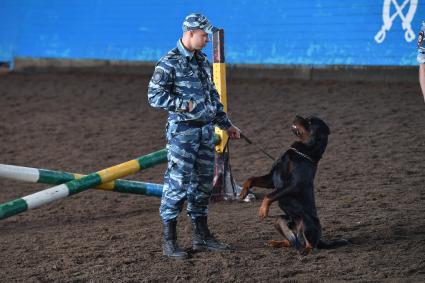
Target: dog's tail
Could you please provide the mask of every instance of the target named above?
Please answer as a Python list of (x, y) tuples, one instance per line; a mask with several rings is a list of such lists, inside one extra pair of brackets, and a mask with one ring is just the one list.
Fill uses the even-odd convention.
[(331, 249), (336, 248), (347, 245), (351, 244), (351, 242), (350, 240), (342, 239), (337, 239), (335, 240), (330, 240), (328, 241), (320, 240), (317, 247), (319, 249)]

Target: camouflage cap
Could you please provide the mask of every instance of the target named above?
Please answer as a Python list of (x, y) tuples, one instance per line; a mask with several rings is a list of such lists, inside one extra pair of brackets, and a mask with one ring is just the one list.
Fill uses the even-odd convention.
[(215, 33), (218, 29), (219, 28), (213, 26), (208, 20), (206, 17), (201, 14), (197, 13), (192, 13), (186, 17), (183, 23), (182, 28), (184, 32), (187, 31), (192, 30), (201, 29), (210, 34)]

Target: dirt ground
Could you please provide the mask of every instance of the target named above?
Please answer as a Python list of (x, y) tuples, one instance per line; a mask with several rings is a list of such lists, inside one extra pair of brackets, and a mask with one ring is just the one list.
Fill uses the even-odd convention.
[[(260, 221), (257, 216), (260, 200), (268, 190), (256, 189), (258, 200), (250, 203), (232, 202), (218, 202), (210, 205), (210, 226), (217, 237), (233, 247), (232, 251), (221, 253), (199, 253), (185, 261), (173, 261), (162, 258), (158, 198), (91, 190), (0, 221), (0, 282), (166, 282), (170, 281), (213, 282), (356, 281), (375, 281), (424, 282), (425, 278), (425, 162), (425, 132), (424, 105), (418, 84), (245, 80), (228, 81), (229, 111), (232, 120), (249, 137), (276, 157), (283, 153), (294, 139), (289, 129), (293, 116), (315, 114), (327, 121), (332, 131), (329, 144), (316, 176), (316, 201), (325, 239), (344, 237), (351, 240), (352, 245), (332, 250), (323, 250), (301, 258), (294, 250), (269, 248), (264, 244), (270, 239), (280, 239), (272, 226), (273, 217)], [(146, 96), (148, 78), (130, 75), (76, 74), (9, 74), (0, 76), (0, 163), (83, 173), (90, 173), (161, 149), (165, 147), (164, 130), (166, 113), (149, 107)], [(231, 142), (231, 159), (234, 176), (240, 184), (248, 177), (265, 173), (270, 169), (272, 161), (242, 140)], [(15, 199), (52, 186), (0, 179), (0, 203)], [(127, 178), (161, 183), (165, 165), (160, 165)], [(190, 248), (190, 224), (184, 212), (179, 219), (179, 240), (183, 247)], [(273, 216), (280, 212), (275, 203), (269, 212)]]

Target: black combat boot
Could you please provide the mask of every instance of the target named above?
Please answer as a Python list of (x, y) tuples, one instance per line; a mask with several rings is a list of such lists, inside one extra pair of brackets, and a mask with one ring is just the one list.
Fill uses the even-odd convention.
[(204, 251), (208, 250), (213, 251), (224, 251), (229, 249), (228, 245), (218, 242), (210, 232), (208, 228), (207, 220), (207, 216), (199, 216), (192, 219), (193, 236), (192, 241), (192, 250), (196, 252), (199, 251)]
[(163, 255), (173, 259), (186, 259), (189, 257), (188, 254), (178, 247), (177, 240), (177, 233), (176, 229), (177, 221), (175, 220), (170, 220), (172, 221), (163, 222)]

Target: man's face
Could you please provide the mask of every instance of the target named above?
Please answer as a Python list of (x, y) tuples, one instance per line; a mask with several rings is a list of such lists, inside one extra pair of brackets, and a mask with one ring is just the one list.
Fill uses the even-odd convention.
[(190, 40), (191, 38), (191, 44), (192, 48), (197, 49), (195, 50), (200, 50), (205, 47), (208, 42), (210, 41), (209, 36), (210, 35), (203, 30), (199, 29), (200, 30), (196, 30), (190, 31), (191, 35)]

